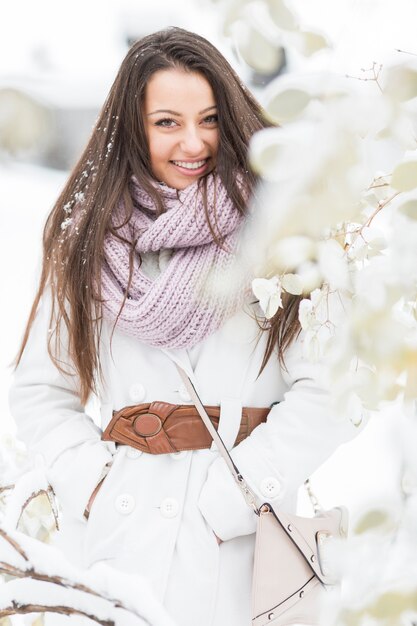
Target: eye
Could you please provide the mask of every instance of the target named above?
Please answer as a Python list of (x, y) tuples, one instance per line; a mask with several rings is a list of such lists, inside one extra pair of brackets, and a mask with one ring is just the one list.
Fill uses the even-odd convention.
[(204, 119), (205, 122), (210, 124), (214, 124), (218, 122), (218, 116), (217, 114), (214, 114), (210, 115), (205, 118)]
[(173, 127), (176, 123), (173, 119), (169, 118), (163, 118), (165, 119), (161, 119), (156, 122), (155, 123), (156, 126), (167, 128)]

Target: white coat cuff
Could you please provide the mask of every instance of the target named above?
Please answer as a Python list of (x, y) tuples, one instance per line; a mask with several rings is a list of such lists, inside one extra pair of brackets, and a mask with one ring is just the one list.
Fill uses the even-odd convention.
[[(218, 457), (209, 467), (207, 479), (200, 493), (198, 505), (202, 514), (209, 525), (220, 539), (225, 541), (238, 536), (250, 534), (256, 531), (257, 517), (252, 509), (248, 506), (240, 489), (222, 457)], [(266, 461), (259, 456), (256, 464), (251, 465), (250, 480), (244, 470), (245, 465), (238, 446), (230, 453), (247, 483), (255, 494), (258, 507), (265, 502), (269, 502), (274, 505), (279, 505), (285, 495), (284, 480)]]
[(84, 512), (92, 493), (100, 480), (103, 470), (107, 463), (112, 462), (112, 454), (106, 443), (96, 439), (96, 441), (88, 441), (63, 452), (47, 470), (47, 478), (53, 488), (64, 513), (85, 521)]

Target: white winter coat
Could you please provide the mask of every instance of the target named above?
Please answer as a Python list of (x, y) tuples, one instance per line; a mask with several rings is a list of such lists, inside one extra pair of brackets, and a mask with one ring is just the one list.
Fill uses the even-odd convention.
[[(81, 545), (81, 555), (85, 566), (102, 559), (121, 569), (145, 575), (179, 626), (250, 626), (250, 593), (256, 517), (246, 504), (216, 448), (162, 455), (145, 454), (128, 447), (100, 441), (100, 430), (86, 413), (76, 392), (76, 381), (59, 373), (48, 356), (46, 345), (48, 333), (50, 302), (45, 294), (10, 393), (10, 407), (18, 428), (17, 434), (35, 455), (40, 455), (47, 467), (47, 474), (62, 507), (64, 526), (78, 532), (72, 546)], [(158, 400), (182, 404), (190, 401), (181, 383), (175, 363), (179, 363), (192, 378), (204, 404), (221, 406), (220, 434), (230, 450), (238, 431), (242, 406), (267, 407), (275, 403), (265, 424), (258, 426), (249, 437), (233, 449), (231, 456), (261, 502), (267, 501), (290, 512), (295, 511), (297, 488), (342, 443), (353, 437), (359, 431), (349, 420), (341, 421), (331, 411), (327, 393), (319, 379), (320, 368), (303, 359), (301, 335), (286, 352), (286, 371), (280, 367), (277, 357), (272, 357), (261, 375), (257, 378), (265, 347), (266, 333), (257, 343), (258, 327), (251, 317), (254, 305), (249, 304), (212, 335), (192, 350), (155, 349), (116, 330), (110, 351), (110, 327), (104, 323), (100, 354), (105, 380), (99, 392), (102, 428), (109, 422), (113, 410), (132, 404)], [(105, 465), (112, 460), (111, 468), (93, 504), (88, 522), (83, 517), (84, 509)], [(219, 547), (213, 532), (224, 541)]]

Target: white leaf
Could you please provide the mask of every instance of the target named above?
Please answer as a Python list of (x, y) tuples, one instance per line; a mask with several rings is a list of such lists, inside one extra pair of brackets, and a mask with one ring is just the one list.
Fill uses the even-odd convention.
[(405, 202), (399, 206), (398, 210), (409, 218), (413, 220), (417, 220), (417, 199), (412, 199)]
[(282, 307), (281, 292), (281, 286), (277, 278), (275, 277), (269, 279), (257, 278), (252, 281), (252, 291), (259, 301), (259, 304), (267, 319), (271, 319), (277, 311), (279, 307)]
[(368, 248), (364, 239), (358, 234), (357, 234), (350, 245), (347, 252), (350, 259), (355, 259), (361, 261), (366, 258), (368, 252)]
[(285, 122), (293, 119), (299, 116), (304, 110), (309, 103), (311, 99), (310, 95), (304, 90), (292, 88), (289, 88), (275, 93), (265, 105), (266, 110), (277, 123)]
[(417, 160), (409, 160), (401, 163), (394, 169), (391, 180), (391, 186), (395, 189), (399, 191), (409, 191), (413, 189), (417, 188)]
[(384, 190), (387, 188), (381, 185), (382, 187), (368, 190), (363, 194), (362, 199), (364, 202), (364, 206), (369, 205), (375, 209), (379, 206), (379, 201), (385, 197)]
[(315, 328), (317, 325), (317, 320), (315, 314), (315, 310), (312, 301), (309, 299), (302, 299), (299, 305), (298, 318), (300, 322), (301, 326), (303, 330), (309, 330)]
[(304, 339), (303, 348), (303, 352), (306, 358), (311, 362), (316, 363), (319, 361), (321, 354), (321, 347), (319, 339), (316, 332), (309, 331), (306, 335)]
[(273, 128), (267, 128), (256, 133), (252, 138), (250, 144), (249, 158), (252, 166), (255, 171), (265, 177), (274, 177), (275, 166), (283, 150), (279, 135), (279, 129)]
[(311, 302), (312, 302), (314, 307), (319, 307), (319, 306), (322, 302), (323, 298), (327, 296), (326, 295), (321, 289), (315, 289), (310, 295)]
[(410, 362), (409, 366), (407, 370), (407, 381), (406, 386), (404, 392), (405, 401), (410, 401), (413, 405), (417, 396), (417, 360), (414, 356), (414, 359), (410, 358)]
[(318, 248), (318, 261), (320, 269), (324, 278), (330, 285), (333, 289), (349, 289), (350, 285), (347, 260), (342, 246), (335, 239), (330, 239), (323, 242), (320, 242)]
[(271, 42), (265, 35), (265, 34), (250, 24), (242, 22), (236, 25), (235, 34), (235, 40), (238, 51), (247, 64), (256, 71), (262, 74), (271, 74), (279, 68), (282, 60), (282, 49), (279, 43)]
[(348, 393), (344, 403), (342, 411), (344, 415), (348, 417), (354, 426), (360, 426), (363, 420), (363, 405), (359, 397), (355, 392)]
[(295, 15), (287, 6), (283, 0), (267, 0), (267, 3), (271, 17), (277, 26), (285, 30), (296, 30), (298, 27), (298, 23), (297, 19)]
[(277, 292), (271, 295), (267, 306), (265, 312), (265, 316), (267, 319), (271, 319), (276, 313), (278, 309), (278, 308), (282, 307), (282, 305), (281, 294)]
[(385, 236), (382, 230), (373, 226), (367, 226), (362, 229), (362, 235), (368, 244), (371, 249), (376, 250), (384, 250), (387, 246), (387, 241)]
[(330, 47), (329, 42), (325, 36), (319, 33), (311, 31), (305, 31), (299, 33), (299, 46), (302, 53), (306, 56), (310, 56), (319, 51), (326, 48)]
[(318, 265), (314, 262), (308, 261), (298, 266), (297, 274), (300, 278), (302, 285), (302, 292), (306, 294), (310, 293), (315, 289), (320, 287), (323, 281), (323, 278), (320, 271)]
[(396, 101), (403, 102), (417, 97), (417, 70), (410, 67), (400, 65), (387, 70), (384, 93)]
[(281, 279), (281, 284), (283, 289), (287, 292), (294, 295), (300, 295), (303, 291), (303, 283), (301, 277), (296, 274), (285, 274)]
[(236, 23), (242, 16), (242, 5), (240, 0), (234, 0), (224, 7), (223, 12), (223, 34), (227, 37), (233, 36), (233, 29)]
[(294, 236), (281, 239), (274, 247), (271, 256), (276, 265), (284, 272), (296, 268), (303, 263), (312, 259), (314, 256), (316, 246), (314, 241), (308, 237), (302, 236)]

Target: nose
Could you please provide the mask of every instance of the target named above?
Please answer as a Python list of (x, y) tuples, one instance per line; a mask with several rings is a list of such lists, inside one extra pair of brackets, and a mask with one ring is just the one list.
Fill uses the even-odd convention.
[(180, 146), (183, 153), (190, 157), (195, 156), (199, 156), (203, 152), (204, 148), (204, 143), (200, 128), (193, 125), (185, 128), (184, 133), (182, 137)]

